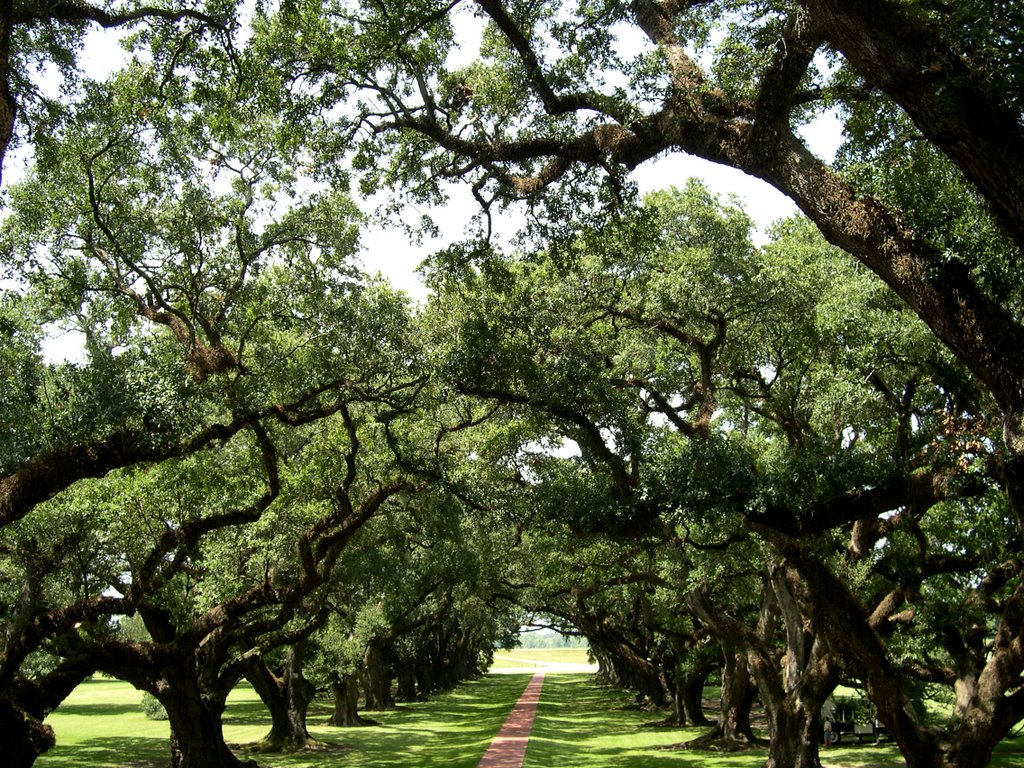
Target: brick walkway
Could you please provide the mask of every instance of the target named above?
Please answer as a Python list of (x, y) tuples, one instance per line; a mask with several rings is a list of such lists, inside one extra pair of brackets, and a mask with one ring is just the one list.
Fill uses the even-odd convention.
[(507, 719), (478, 764), (477, 768), (521, 768), (534, 719), (544, 679), (544, 671), (538, 671), (532, 678)]

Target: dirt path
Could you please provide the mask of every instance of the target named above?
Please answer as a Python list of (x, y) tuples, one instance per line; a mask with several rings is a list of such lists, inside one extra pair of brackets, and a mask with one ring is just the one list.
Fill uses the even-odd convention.
[(521, 768), (525, 754), (544, 679), (545, 673), (543, 669), (535, 673), (504, 724), (479, 762), (477, 768)]

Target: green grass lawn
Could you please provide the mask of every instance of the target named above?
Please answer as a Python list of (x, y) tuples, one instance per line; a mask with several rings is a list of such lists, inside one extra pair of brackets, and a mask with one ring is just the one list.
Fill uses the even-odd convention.
[[(321, 725), (329, 715), (329, 702), (318, 700), (310, 710), (309, 725), (312, 736), (323, 743), (323, 749), (299, 754), (254, 756), (262, 766), (288, 768), (383, 768), (387, 766), (445, 766), (471, 768), (475, 766), (530, 679), (524, 675), (495, 675), (464, 684), (456, 690), (422, 703), (402, 704), (394, 711), (368, 713), (382, 725), (352, 730)], [(168, 764), (168, 723), (147, 720), (142, 713), (140, 693), (127, 684), (98, 677), (81, 685), (47, 721), (56, 731), (57, 746), (37, 761), (38, 768), (80, 768), (85, 765), (106, 768), (154, 768)], [(252, 688), (241, 685), (230, 697), (224, 719), (224, 733), (229, 745), (246, 745), (257, 741), (269, 731), (269, 717)]]
[[(523, 768), (570, 765), (577, 768), (761, 768), (767, 756), (767, 747), (742, 753), (724, 754), (675, 749), (658, 749), (694, 739), (704, 733), (706, 728), (669, 728), (644, 726), (663, 718), (665, 714), (638, 711), (629, 707), (631, 696), (624, 692), (595, 684), (590, 675), (547, 675)], [(822, 764), (828, 768), (897, 768), (906, 765), (895, 745), (885, 742), (879, 745), (856, 742), (821, 750)], [(1024, 736), (1001, 743), (991, 764), (994, 768), (1012, 768), (1024, 765), (1024, 740)]]
[[(628, 707), (630, 696), (622, 692), (593, 684), (587, 675), (554, 675), (547, 677), (527, 753), (525, 768), (570, 764), (576, 768), (675, 768), (761, 768), (767, 756), (767, 748), (759, 748), (740, 753), (724, 754), (664, 748), (697, 738), (706, 731), (706, 727), (674, 728), (644, 726), (662, 718), (664, 714), (633, 710)], [(830, 766), (886, 768), (904, 765), (895, 748), (888, 745), (880, 747), (866, 746), (830, 750), (823, 754), (823, 764)]]
[[(382, 724), (375, 727), (346, 729), (324, 726), (330, 702), (317, 700), (311, 708), (309, 722), (312, 735), (324, 744), (321, 750), (291, 755), (255, 755), (261, 765), (270, 768), (383, 768), (387, 766), (473, 768), (525, 687), (528, 675), (496, 674), (463, 685), (428, 702), (400, 705), (396, 711), (369, 713)], [(526, 768), (567, 767), (578, 768), (760, 768), (767, 754), (765, 748), (732, 755), (661, 749), (702, 735), (704, 728), (643, 727), (664, 715), (629, 708), (630, 695), (597, 684), (586, 674), (547, 674), (526, 758)], [(140, 693), (124, 683), (97, 677), (80, 686), (48, 720), (57, 733), (58, 745), (36, 762), (40, 768), (156, 768), (169, 763), (167, 722), (147, 720), (142, 714)], [(225, 737), (240, 753), (267, 733), (270, 720), (252, 688), (242, 685), (230, 697), (224, 720)], [(822, 763), (829, 768), (896, 768), (905, 764), (892, 744), (845, 745), (822, 751)], [(1000, 768), (1024, 765), (1024, 736), (1002, 742), (991, 765)], [(560, 653), (558, 660), (579, 663), (562, 649), (535, 649), (527, 655)]]

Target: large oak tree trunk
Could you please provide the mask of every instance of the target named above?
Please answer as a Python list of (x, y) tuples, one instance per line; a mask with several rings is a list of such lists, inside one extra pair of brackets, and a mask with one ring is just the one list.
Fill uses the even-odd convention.
[(395, 705), (391, 690), (391, 684), (392, 676), (387, 666), (385, 648), (379, 641), (372, 641), (368, 646), (364, 655), (364, 669), (366, 701), (366, 710), (382, 710), (393, 709)]
[(0, 699), (0, 763), (11, 768), (27, 768), (33, 764), (36, 758), (54, 746), (56, 740), (52, 728), (43, 721), (46, 715), (57, 707), (79, 684), (93, 673), (95, 665), (88, 656), (67, 659), (55, 668), (47, 673), (31, 679), (19, 677), (5, 685), (4, 695)]
[(335, 675), (330, 683), (334, 701), (334, 711), (327, 724), (340, 727), (357, 727), (375, 724), (373, 722), (360, 716), (358, 712), (359, 692), (358, 676), (355, 674)]
[[(820, 709), (835, 685), (838, 675), (836, 659), (809, 619), (807, 608), (808, 595), (796, 569), (787, 563), (773, 569), (766, 583), (766, 593), (756, 631), (716, 607), (705, 592), (698, 590), (688, 595), (688, 601), (697, 616), (712, 630), (724, 645), (726, 666), (723, 672), (723, 736), (728, 733), (725, 705), (727, 681), (739, 676), (741, 670), (747, 679), (753, 674), (768, 717), (770, 742), (767, 768), (819, 768)], [(781, 668), (777, 654), (769, 641), (774, 635), (772, 629), (779, 614), (783, 619), (786, 641), (784, 663)], [(753, 738), (748, 721), (746, 738)]]
[(167, 670), (164, 679), (157, 684), (152, 692), (163, 706), (168, 716), (171, 729), (171, 742), (172, 764), (175, 768), (239, 768), (256, 765), (250, 761), (239, 760), (227, 746), (223, 735), (222, 718), (227, 696), (205, 690), (199, 683), (193, 664), (186, 663), (173, 670)]
[(748, 743), (756, 741), (750, 722), (751, 710), (756, 699), (757, 689), (750, 678), (750, 672), (745, 654), (730, 647), (729, 643), (723, 643), (723, 657), (722, 680), (719, 718), (712, 730), (686, 744), (691, 748), (700, 749), (712, 742), (727, 741)]
[(255, 764), (248, 761), (241, 761), (228, 748), (224, 739), (221, 718), (223, 706), (208, 703), (197, 697), (176, 696), (158, 696), (168, 714), (171, 730), (172, 765), (176, 768), (240, 768)]
[(975, 669), (973, 665), (960, 665), (954, 725), (945, 737), (938, 736), (921, 725), (908, 696), (903, 675), (890, 661), (886, 646), (865, 611), (843, 582), (821, 563), (797, 546), (789, 545), (787, 556), (801, 572), (813, 598), (810, 602), (821, 637), (842, 654), (853, 672), (864, 680), (869, 697), (876, 706), (878, 719), (884, 723), (910, 768), (977, 768), (988, 763), (995, 746), (1024, 715), (1024, 697), (1019, 690), (1019, 679), (1024, 669), (1024, 654), (1021, 650), (1024, 637), (1024, 586), (1014, 565), (1013, 576), (1017, 581), (1013, 594), (1006, 602), (992, 641)]
[(770, 743), (768, 760), (764, 768), (821, 768), (819, 745), (823, 733), (819, 714), (821, 702), (805, 702), (796, 697), (786, 697), (769, 716)]
[(261, 658), (255, 659), (247, 676), (271, 715), (272, 724), (270, 732), (265, 736), (260, 745), (261, 751), (274, 752), (304, 749), (311, 740), (306, 725), (307, 711), (315, 693), (315, 687), (302, 674), (302, 663), (306, 643), (299, 643), (289, 648), (281, 677), (276, 677)]
[(718, 726), (721, 738), (753, 741), (754, 737), (750, 722), (751, 709), (756, 698), (756, 688), (752, 683), (745, 656), (741, 653), (725, 653), (722, 676), (721, 714)]
[(819, 746), (823, 732), (820, 715), (822, 707), (838, 681), (837, 660), (809, 613), (810, 595), (797, 569), (787, 562), (771, 570), (770, 582), (786, 635), (786, 649), (782, 668), (768, 655), (759, 651), (750, 653), (750, 662), (758, 681), (758, 686), (768, 719), (769, 735), (769, 758), (765, 768), (820, 768)]
[(718, 659), (710, 654), (699, 656), (677, 680), (677, 696), (683, 712), (680, 718), (680, 724), (687, 722), (697, 725), (706, 725), (710, 723), (703, 710), (703, 691), (707, 678), (719, 663)]
[(13, 768), (31, 768), (37, 757), (49, 750), (56, 743), (53, 729), (8, 700), (0, 698), (0, 752), (3, 756), (3, 765)]

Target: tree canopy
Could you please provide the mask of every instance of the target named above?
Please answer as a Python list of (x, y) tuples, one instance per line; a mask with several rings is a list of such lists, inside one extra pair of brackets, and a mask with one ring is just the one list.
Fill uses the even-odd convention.
[[(722, 716), (708, 739), (748, 740), (755, 697), (768, 715), (770, 766), (819, 767), (820, 708), (840, 681), (863, 688), (909, 766), (981, 767), (1024, 712), (1024, 329), (1021, 316), (1024, 234), (1024, 10), (1013, 2), (653, 0), (536, 3), (523, 0), (78, 3), (0, 2), (0, 415), (0, 750), (25, 767), (55, 741), (44, 719), (83, 678), (102, 670), (149, 692), (169, 714), (176, 766), (238, 766), (219, 724), (229, 690), (248, 677), (274, 717), (266, 748), (303, 747), (311, 691), (332, 690), (337, 724), (359, 726), (358, 692), (370, 710), (433, 692), (483, 671), (492, 649), (535, 618), (586, 639), (605, 676), (680, 721), (704, 722), (700, 690), (711, 672), (721, 676)], [(360, 266), (367, 227), (386, 221), (419, 239), (437, 232), (437, 210), (471, 197), (476, 221), (423, 266), (430, 297), (421, 307)], [(632, 171), (672, 153), (692, 154), (769, 182), (802, 211), (756, 234), (752, 214), (693, 180), (668, 178), (657, 192), (639, 196)], [(834, 158), (815, 157), (800, 132), (826, 114), (843, 124), (843, 142)], [(56, 361), (43, 353), (47, 337), (69, 330), (84, 339), (79, 357)], [(947, 697), (950, 719), (937, 727), (914, 704), (923, 685)], [(124, 53), (108, 74), (86, 59), (98, 43)]]

